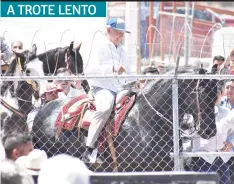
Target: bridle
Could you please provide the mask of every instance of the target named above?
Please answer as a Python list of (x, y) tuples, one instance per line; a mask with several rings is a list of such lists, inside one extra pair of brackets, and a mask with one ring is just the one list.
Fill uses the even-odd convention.
[[(191, 134), (195, 134), (195, 133), (200, 131), (200, 126), (202, 118), (201, 115), (201, 110), (200, 105), (199, 96), (202, 91), (198, 90), (200, 89), (199, 84), (200, 86), (200, 79), (198, 79), (195, 89), (196, 90), (193, 90), (190, 94), (190, 95), (195, 93), (196, 95), (196, 106), (197, 116), (197, 120), (193, 121), (195, 122), (193, 127), (191, 127), (190, 130), (193, 128), (194, 128), (194, 131), (191, 132)], [(182, 123), (186, 123), (188, 124), (186, 121)]]
[[(65, 56), (66, 69), (70, 70), (69, 69), (70, 65), (70, 56), (68, 56), (67, 52), (68, 54), (68, 50), (67, 49)], [(68, 49), (69, 49), (69, 48), (68, 47)]]
[[(70, 67), (70, 63), (71, 65), (70, 60), (70, 56), (68, 56), (68, 53), (69, 49), (68, 47), (65, 54), (65, 58), (63, 59), (65, 59), (66, 67), (64, 68), (69, 69)], [(57, 70), (58, 64), (59, 55), (56, 59), (56, 64), (54, 72), (54, 74), (53, 74), (54, 76)], [(60, 55), (60, 50), (56, 51), (59, 52)]]

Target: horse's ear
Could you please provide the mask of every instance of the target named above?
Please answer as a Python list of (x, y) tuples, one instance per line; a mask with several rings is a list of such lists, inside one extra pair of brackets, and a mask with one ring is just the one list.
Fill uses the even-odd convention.
[(69, 50), (70, 50), (71, 53), (72, 51), (74, 46), (74, 42), (73, 40), (70, 44)]
[(36, 56), (37, 52), (37, 48), (36, 44), (33, 44), (32, 47), (32, 51)]
[(201, 62), (201, 65), (199, 69), (199, 74), (206, 74), (207, 72), (207, 70), (203, 68), (203, 64)]
[(76, 48), (79, 52), (82, 44), (82, 42), (76, 47)]

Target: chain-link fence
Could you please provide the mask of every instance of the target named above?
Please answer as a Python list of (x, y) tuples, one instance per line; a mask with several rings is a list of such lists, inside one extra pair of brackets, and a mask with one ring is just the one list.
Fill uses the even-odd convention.
[[(173, 170), (177, 171), (184, 170), (206, 171), (212, 163), (223, 176), (227, 175), (225, 168), (232, 173), (231, 153), (223, 153), (232, 150), (222, 143), (227, 141), (228, 134), (232, 127), (232, 122), (226, 122), (224, 127), (216, 125), (215, 120), (222, 124), (221, 119), (228, 115), (221, 111), (217, 120), (215, 107), (219, 86), (223, 84), (217, 81), (232, 78), (232, 76), (191, 75), (195, 72), (192, 68), (179, 68), (178, 75), (174, 75), (174, 69), (166, 71), (163, 75), (147, 76), (110, 76), (102, 77), (92, 76), (80, 77), (79, 82), (77, 76), (51, 77), (30, 77), (26, 82), (25, 77), (2, 76), (1, 83), (9, 83), (6, 89), (1, 88), (1, 92), (5, 91), (1, 99), (1, 120), (2, 136), (8, 135), (13, 132), (28, 132), (32, 134), (35, 148), (44, 149), (49, 156), (65, 153), (81, 158), (85, 148), (92, 117), (98, 108), (97, 103), (90, 92), (87, 94), (81, 84), (86, 80), (95, 80), (103, 84), (110, 86), (122, 80), (129, 81), (125, 87), (129, 91), (123, 91), (117, 96), (111, 116), (98, 136), (95, 146), (104, 159), (103, 164), (90, 164), (91, 169), (98, 172), (119, 171), (168, 171)], [(35, 95), (38, 88), (33, 88), (33, 81), (44, 81), (37, 83), (40, 87), (48, 81), (54, 81), (58, 93), (54, 93), (54, 86), (48, 85), (42, 95)], [(101, 106), (108, 102), (107, 96), (105, 101), (101, 101)], [(64, 91), (68, 92), (67, 97)], [(14, 89), (10, 88), (14, 85)]]
[[(234, 184), (234, 167), (231, 149), (232, 138), (231, 134), (232, 124), (223, 119), (230, 116), (227, 111), (221, 108), (220, 112), (215, 108), (216, 100), (221, 84), (217, 81), (232, 78), (227, 76), (193, 75), (195, 69), (187, 67), (181, 67), (178, 75), (174, 75), (174, 68), (166, 67), (159, 71), (161, 75), (149, 76), (108, 76), (104, 77), (92, 76), (64, 76), (60, 77), (46, 76), (36, 77), (32, 76), (42, 68), (38, 65), (35, 70), (35, 66), (22, 68), (30, 77), (1, 76), (1, 137), (4, 139), (12, 133), (28, 132), (32, 135), (34, 147), (45, 150), (49, 157), (61, 153), (65, 153), (82, 159), (88, 142), (92, 139), (95, 143), (92, 158), (101, 157), (105, 162), (88, 164), (91, 170), (98, 172), (118, 171), (123, 172), (131, 171), (135, 172), (140, 171), (216, 171), (220, 174), (222, 183), (229, 183), (229, 175)], [(154, 30), (155, 38), (152, 44), (155, 61), (163, 54), (168, 58), (175, 61), (178, 54), (179, 44), (181, 49), (181, 55), (185, 53), (184, 40), (184, 20), (177, 17), (173, 19), (170, 14), (162, 16), (161, 30)], [(194, 26), (190, 33), (190, 56), (205, 64), (200, 59), (207, 56), (211, 62), (211, 46), (215, 47), (213, 43), (212, 31), (218, 28), (210, 29), (214, 25), (209, 25), (201, 37), (193, 32), (199, 33), (205, 30)], [(76, 39), (70, 31), (62, 30), (51, 41), (48, 35), (47, 46), (40, 36), (34, 37), (37, 33), (36, 28), (28, 45), (41, 42), (40, 52), (48, 51), (48, 48), (54, 48), (58, 46), (66, 46), (66, 50), (70, 45), (72, 40), (80, 42), (81, 37), (78, 33)], [(95, 97), (101, 89), (93, 89), (87, 84), (91, 80), (95, 80), (99, 85), (114, 89), (116, 84), (127, 82), (124, 86), (126, 90), (121, 91), (112, 102), (109, 98), (111, 94), (107, 93), (98, 102)], [(92, 118), (98, 111), (107, 111), (109, 103), (113, 103), (111, 114), (104, 126), (95, 127)], [(133, 36), (124, 43), (132, 49), (130, 58), (136, 58), (135, 54), (138, 47), (135, 38), (138, 36)], [(145, 41), (141, 49), (142, 54), (145, 58), (145, 47), (147, 35), (146, 31), (142, 31), (141, 37), (145, 37)], [(222, 98), (221, 105), (230, 105), (228, 100), (232, 94), (226, 92), (226, 98)], [(71, 58), (68, 52), (62, 52), (61, 57), (67, 61)], [(52, 72), (45, 61), (43, 71), (48, 69), (47, 74)], [(99, 133), (92, 138), (90, 128), (95, 132), (99, 129)], [(147, 26), (140, 24), (142, 30), (146, 30)], [(90, 49), (84, 47), (86, 51), (88, 56)], [(88, 59), (82, 55), (84, 62)], [(221, 47), (222, 43), (218, 43), (217, 47)], [(74, 53), (77, 60), (78, 52)], [(135, 8), (132, 12), (140, 11)], [(88, 35), (84, 30), (83, 35)], [(83, 73), (76, 70), (75, 73)], [(233, 83), (231, 87), (225, 90), (231, 90)], [(78, 68), (73, 65), (72, 69)], [(90, 39), (95, 35), (91, 34)], [(61, 23), (57, 23), (59, 28)], [(129, 26), (134, 30), (134, 26)], [(66, 39), (66, 43), (61, 42)], [(200, 69), (200, 73), (205, 72)]]

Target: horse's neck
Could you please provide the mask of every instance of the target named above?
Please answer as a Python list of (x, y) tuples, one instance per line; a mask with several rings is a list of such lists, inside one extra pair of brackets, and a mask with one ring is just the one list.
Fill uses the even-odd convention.
[[(16, 68), (14, 72), (14, 76), (22, 76), (22, 72), (21, 72), (18, 64), (17, 62)], [(14, 90), (15, 92), (18, 86), (18, 82), (14, 82)]]

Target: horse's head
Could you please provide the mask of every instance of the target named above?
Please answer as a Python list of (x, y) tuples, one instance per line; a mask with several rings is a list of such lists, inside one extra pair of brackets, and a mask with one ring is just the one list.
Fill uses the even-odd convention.
[[(1, 87), (2, 91), (1, 92), (2, 97), (4, 95), (8, 88), (10, 88), (10, 92), (12, 97), (9, 96), (9, 98), (15, 97), (18, 101), (18, 108), (26, 113), (31, 110), (32, 102), (32, 94), (37, 100), (39, 97), (39, 88), (40, 90), (43, 82), (42, 81), (32, 80), (28, 80), (26, 81), (21, 81), (17, 82), (13, 81), (4, 81), (2, 86)], [(7, 72), (4, 74), (7, 76), (44, 76), (43, 67), (43, 65), (41, 61), (37, 58), (37, 54), (36, 53), (37, 49), (36, 45), (33, 45), (32, 50), (33, 51), (26, 50), (20, 53), (15, 53), (15, 56), (13, 57)], [(24, 104), (27, 103), (27, 105)]]
[[(209, 138), (215, 135), (216, 133), (215, 114), (214, 109), (218, 94), (218, 80), (212, 79), (206, 79), (194, 80), (191, 79), (187, 80), (180, 81), (179, 92), (179, 107), (181, 107), (180, 111), (181, 119), (185, 112), (186, 113), (191, 114), (193, 117), (195, 122), (195, 126), (198, 134), (203, 138)], [(208, 74), (206, 69), (201, 68), (195, 71), (199, 74), (202, 75)], [(215, 67), (217, 66), (214, 66), (212, 71), (215, 73)]]
[(83, 72), (83, 60), (81, 55), (79, 51), (80, 51), (81, 45), (83, 43), (80, 43), (77, 47), (73, 48), (74, 46), (74, 42), (71, 42), (69, 47), (67, 51), (67, 56), (66, 60), (68, 61), (69, 65), (69, 67), (72, 73), (75, 74), (82, 74)]
[(14, 58), (19, 66), (23, 75), (30, 76), (44, 76), (43, 67), (43, 63), (37, 57), (37, 48), (35, 44), (32, 47), (32, 51), (26, 50), (20, 53), (15, 53), (16, 57)]

